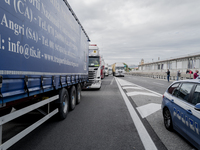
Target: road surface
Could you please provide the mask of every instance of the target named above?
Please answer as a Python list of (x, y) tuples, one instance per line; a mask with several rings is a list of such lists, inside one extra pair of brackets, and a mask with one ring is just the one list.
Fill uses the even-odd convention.
[[(162, 95), (170, 84), (166, 80), (162, 80), (140, 77), (126, 75), (125, 77), (115, 77), (111, 76), (105, 77), (102, 82), (102, 86), (100, 90), (90, 90), (82, 91), (82, 96), (81, 103), (72, 111), (68, 115), (66, 119), (62, 121), (58, 121), (54, 118), (50, 119), (10, 148), (9, 150), (87, 150), (135, 150), (153, 149), (164, 150), (191, 150), (195, 148), (176, 132), (170, 132), (165, 129), (161, 109)], [(23, 128), (27, 124), (34, 119), (35, 115), (27, 115), (11, 123), (16, 127), (12, 127), (13, 131)]]

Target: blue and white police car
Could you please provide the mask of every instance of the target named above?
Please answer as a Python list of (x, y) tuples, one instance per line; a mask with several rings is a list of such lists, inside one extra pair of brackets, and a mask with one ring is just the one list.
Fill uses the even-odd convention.
[(198, 149), (200, 149), (200, 79), (196, 79), (192, 80), (184, 80), (173, 82), (166, 91), (163, 96), (162, 107), (163, 116), (164, 120), (164, 124), (167, 130), (172, 131), (173, 129), (175, 130), (179, 133), (191, 143)]

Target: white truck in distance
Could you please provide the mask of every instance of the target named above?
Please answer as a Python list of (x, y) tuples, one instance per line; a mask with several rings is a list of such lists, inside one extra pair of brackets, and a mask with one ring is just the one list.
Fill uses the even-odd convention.
[(108, 74), (111, 75), (112, 75), (112, 67), (110, 65), (108, 68)]
[(87, 88), (89, 88), (100, 89), (101, 87), (101, 71), (100, 54), (98, 46), (95, 44), (90, 44), (89, 49), (89, 67), (88, 78), (89, 82), (87, 84)]
[(106, 64), (105, 67), (105, 76), (109, 76), (109, 71), (108, 64)]
[(124, 72), (125, 74), (124, 68), (124, 64), (122, 63), (116, 63), (115, 66), (115, 76), (120, 76), (124, 77)]
[(105, 62), (102, 54), (101, 56), (101, 61), (100, 59), (101, 65), (101, 79), (104, 79), (105, 75)]

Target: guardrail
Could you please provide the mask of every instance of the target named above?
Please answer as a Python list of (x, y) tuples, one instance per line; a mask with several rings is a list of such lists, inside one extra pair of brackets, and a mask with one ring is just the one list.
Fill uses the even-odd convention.
[[(58, 99), (59, 97), (59, 95), (56, 95), (52, 97), (37, 103), (19, 110), (4, 116), (0, 117), (0, 148), (1, 150), (5, 150), (12, 146), (14, 144), (28, 134), (40, 125), (56, 114), (58, 112), (58, 108), (50, 112), (50, 103)], [(7, 123), (8, 122), (13, 120), (38, 108), (47, 104), (48, 106), (48, 111), (46, 115), (45, 113), (45, 116), (39, 120), (22, 131), (4, 143), (2, 143), (2, 129), (3, 125)]]
[[(164, 72), (140, 72), (134, 71), (136, 72), (129, 72), (126, 74), (137, 76), (141, 76), (154, 78), (161, 79), (167, 79), (167, 74)], [(181, 73), (179, 77), (179, 80), (189, 79), (193, 79), (193, 74), (191, 74)], [(170, 80), (177, 80), (177, 73), (170, 73)]]

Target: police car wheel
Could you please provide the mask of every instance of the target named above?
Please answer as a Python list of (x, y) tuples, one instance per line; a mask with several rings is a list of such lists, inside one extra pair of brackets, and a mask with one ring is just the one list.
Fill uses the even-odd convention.
[(164, 121), (165, 128), (170, 131), (174, 130), (173, 129), (172, 120), (170, 112), (168, 108), (165, 108), (163, 113)]

